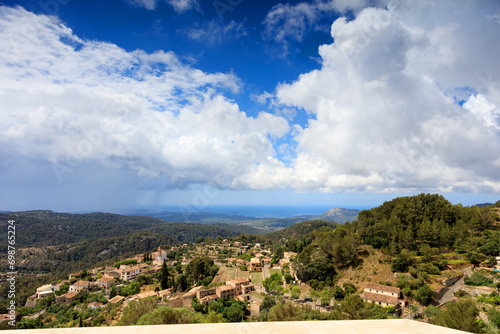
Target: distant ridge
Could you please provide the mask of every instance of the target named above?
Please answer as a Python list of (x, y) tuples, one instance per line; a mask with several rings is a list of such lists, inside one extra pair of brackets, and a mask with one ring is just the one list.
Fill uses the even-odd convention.
[(480, 208), (482, 208), (487, 206), (491, 206), (495, 204), (492, 203), (482, 203), (478, 204), (473, 205)]
[(333, 208), (316, 217), (315, 218), (315, 219), (334, 222), (341, 223), (343, 223), (357, 219), (358, 213), (359, 215), (360, 210), (353, 209), (337, 208)]

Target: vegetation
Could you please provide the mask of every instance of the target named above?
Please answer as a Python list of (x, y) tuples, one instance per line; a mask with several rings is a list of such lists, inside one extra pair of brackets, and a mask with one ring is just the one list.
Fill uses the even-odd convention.
[[(472, 207), (453, 205), (439, 195), (422, 194), (415, 196), (397, 198), (373, 209), (361, 211), (357, 220), (343, 224), (319, 221), (303, 222), (266, 235), (243, 233), (235, 225), (229, 230), (218, 224), (169, 223), (149, 217), (130, 217), (106, 214), (71, 215), (42, 211), (21, 212), (23, 245), (37, 246), (19, 252), (20, 272), (52, 273), (35, 277), (18, 277), (18, 285), (24, 287), (16, 296), (16, 304), (22, 306), (39, 285), (61, 281), (69, 271), (83, 270), (79, 279), (92, 280), (90, 268), (100, 265), (136, 265), (136, 260), (124, 259), (138, 253), (143, 254), (147, 264), (153, 261), (151, 250), (178, 245), (189, 240), (197, 243), (168, 252), (168, 260), (156, 274), (147, 273), (128, 283), (119, 281), (109, 291), (111, 297), (116, 295), (129, 296), (145, 291), (173, 288), (173, 293), (190, 290), (194, 285), (208, 287), (221, 284), (238, 274), (249, 278), (246, 265), (236, 265), (236, 258), (250, 260), (256, 253), (269, 259), (271, 263), (280, 263), (286, 251), (297, 253), (292, 262), (279, 269), (270, 269), (271, 276), (261, 282), (267, 293), (262, 298), (260, 321), (332, 320), (381, 319), (400, 316), (394, 307), (383, 307), (363, 301), (359, 296), (363, 283), (372, 281), (400, 288), (405, 298), (424, 309), (426, 320), (435, 324), (472, 332), (494, 331), (500, 327), (500, 298), (497, 292), (473, 298), (464, 292), (456, 295), (458, 299), (440, 308), (432, 306), (436, 284), (444, 278), (454, 278), (462, 267), (472, 264), (493, 265), (500, 250), (499, 200), (494, 206)], [(118, 325), (173, 324), (215, 322), (236, 322), (250, 319), (246, 303), (232, 299), (214, 300), (204, 306), (195, 298), (190, 309), (168, 307), (158, 301), (159, 297), (130, 302), (124, 309)], [(105, 292), (99, 290), (84, 294), (72, 305), (55, 305), (55, 295), (39, 300), (35, 308), (19, 307), (20, 316), (46, 310), (37, 320), (26, 318), (19, 322), (19, 328), (110, 325), (120, 309), (114, 304), (98, 310), (87, 309), (86, 305), (93, 300), (106, 303)], [(464, 280), (467, 285), (498, 287), (498, 274), (476, 271)], [(0, 287), (0, 313), (6, 313), (7, 286)], [(478, 317), (480, 308), (487, 313), (489, 324), (485, 325)], [(260, 284), (262, 273), (251, 273), (253, 283)], [(234, 259), (221, 271), (212, 258), (224, 263)], [(68, 291), (69, 285), (64, 283), (56, 296)], [(296, 300), (301, 297), (311, 297), (314, 302)], [(310, 286), (295, 285), (297, 279)], [(237, 241), (247, 248), (234, 247)], [(189, 258), (189, 264), (183, 264), (183, 257)]]

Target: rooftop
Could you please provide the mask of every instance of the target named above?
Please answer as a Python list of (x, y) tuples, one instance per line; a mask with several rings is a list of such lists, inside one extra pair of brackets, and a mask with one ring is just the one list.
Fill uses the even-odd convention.
[(245, 277), (240, 277), (233, 279), (228, 281), (228, 282), (232, 282), (237, 284), (240, 283), (244, 283), (249, 282), (249, 279)]
[(379, 290), (382, 291), (397, 293), (400, 293), (400, 288), (383, 285), (379, 284), (371, 283), (367, 283), (365, 287), (365, 289)]
[(377, 293), (369, 292), (363, 292), (360, 297), (364, 299), (366, 299), (377, 302), (388, 303), (392, 305), (397, 305), (398, 303), (398, 298), (394, 296), (390, 296)]

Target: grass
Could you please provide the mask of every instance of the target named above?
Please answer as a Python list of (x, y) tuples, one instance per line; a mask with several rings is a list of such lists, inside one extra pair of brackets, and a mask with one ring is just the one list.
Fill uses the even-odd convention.
[(251, 275), (251, 279), (254, 284), (262, 286), (263, 278), (262, 272), (253, 272)]
[(453, 259), (451, 260), (447, 260), (447, 264), (452, 265), (458, 265), (462, 264), (467, 263), (467, 261), (462, 259)]
[(277, 273), (281, 276), (279, 277), (283, 276), (281, 274), (281, 270), (279, 269), (272, 269), (271, 267), (270, 271), (270, 275), (274, 275), (272, 274)]

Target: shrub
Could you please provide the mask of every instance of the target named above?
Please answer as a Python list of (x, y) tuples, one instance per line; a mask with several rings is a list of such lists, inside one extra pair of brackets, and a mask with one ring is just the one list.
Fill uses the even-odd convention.
[(464, 282), (466, 285), (479, 286), (487, 286), (494, 282), (489, 278), (484, 276), (478, 272), (474, 272), (472, 275), (464, 278)]

